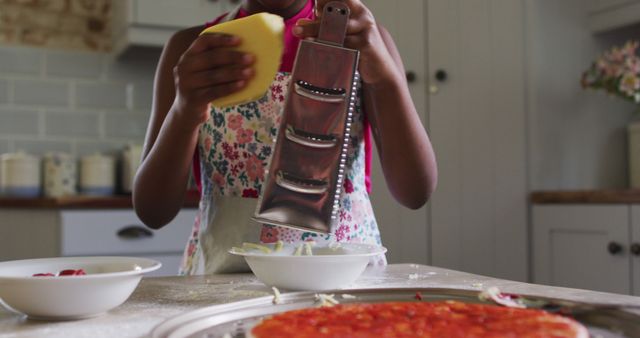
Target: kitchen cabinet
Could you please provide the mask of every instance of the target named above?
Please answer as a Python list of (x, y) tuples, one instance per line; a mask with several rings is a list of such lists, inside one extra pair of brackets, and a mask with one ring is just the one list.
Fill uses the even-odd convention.
[(640, 206), (638, 205), (631, 206), (630, 241), (629, 251), (631, 262), (630, 267), (631, 271), (630, 271), (633, 295), (640, 296)]
[(143, 46), (162, 47), (176, 31), (189, 27), (201, 25), (232, 9), (239, 4), (240, 0), (184, 0), (180, 1), (170, 0), (132, 0), (128, 1), (113, 1), (113, 14), (114, 50), (116, 54), (120, 54), (130, 47), (135, 46)]
[[(394, 2), (386, 0), (363, 0), (364, 4), (371, 10), (375, 17), (377, 22), (386, 28), (392, 36), (401, 56), (409, 82), (409, 89), (423, 125), (428, 126), (427, 91), (428, 78), (426, 56), (426, 40), (427, 24), (425, 18), (427, 7), (426, 1), (420, 0), (406, 0)], [(429, 212), (429, 205), (425, 206), (417, 210), (410, 210), (400, 205), (391, 194), (387, 186), (377, 152), (374, 151), (372, 162), (372, 186), (371, 201), (381, 233), (383, 243), (388, 249), (387, 257), (390, 263), (405, 262), (412, 262), (426, 264), (430, 263)]]
[(418, 210), (409, 210), (399, 205), (388, 191), (378, 158), (374, 157), (372, 175), (373, 188), (371, 198), (390, 262), (424, 262), (442, 267), (523, 281), (528, 279), (528, 258), (526, 179), (526, 149), (524, 37), (524, 1), (408, 0), (404, 1), (364, 0), (378, 22), (389, 30), (402, 57), (412, 97), (424, 125), (428, 130), (437, 158), (439, 173), (438, 186), (428, 205)]
[(604, 32), (615, 29), (640, 23), (640, 0), (591, 0), (589, 7), (589, 23), (590, 27), (593, 32)]
[(522, 281), (528, 280), (527, 196), (527, 162), (525, 86), (525, 1), (486, 0), (482, 1), (452, 0), (427, 0), (428, 95), (429, 127), (432, 143), (437, 156), (439, 175), (438, 187), (431, 200), (431, 264), (447, 268)]
[(64, 256), (129, 256), (146, 257), (160, 261), (164, 265), (150, 275), (168, 276), (177, 274), (183, 251), (196, 215), (196, 209), (182, 209), (173, 220), (159, 231), (152, 230), (144, 226), (132, 209), (0, 209), (0, 260), (8, 260)]
[(551, 205), (540, 204), (532, 206), (533, 261), (533, 275), (535, 283), (628, 294), (640, 295), (640, 205), (634, 204), (565, 204)]
[(232, 9), (232, 7), (239, 4), (241, 0), (185, 0), (181, 1), (169, 0), (136, 0), (131, 2), (133, 7), (132, 11), (135, 22), (140, 25), (157, 26), (164, 26), (182, 28), (188, 27), (204, 23), (213, 19), (219, 15)]

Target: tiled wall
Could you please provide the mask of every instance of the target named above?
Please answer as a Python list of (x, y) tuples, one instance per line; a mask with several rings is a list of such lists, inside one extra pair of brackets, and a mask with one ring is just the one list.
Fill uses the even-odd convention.
[(128, 142), (142, 143), (151, 105), (153, 76), (160, 49), (136, 49), (119, 58), (109, 54), (111, 44), (112, 0), (0, 0), (0, 153), (21, 150), (40, 155), (50, 151), (62, 151), (79, 156), (98, 151), (111, 153), (120, 149)]
[(152, 82), (156, 64), (160, 53), (159, 49), (137, 49), (120, 58), (104, 53), (0, 45), (0, 152), (23, 150), (30, 153), (41, 154), (51, 151), (63, 151), (79, 156), (97, 151), (110, 152), (121, 149), (127, 142), (142, 143), (148, 120), (152, 97)]

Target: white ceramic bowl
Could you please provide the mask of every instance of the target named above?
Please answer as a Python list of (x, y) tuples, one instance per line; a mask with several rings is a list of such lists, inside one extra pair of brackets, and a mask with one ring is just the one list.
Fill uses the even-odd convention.
[[(385, 253), (387, 249), (381, 246), (356, 243), (342, 243), (337, 247), (312, 247), (313, 255), (303, 255), (297, 256), (293, 254), (296, 248), (292, 245), (285, 245), (281, 252), (265, 253), (258, 250), (239, 250), (235, 248), (229, 251), (231, 254), (243, 256), (256, 277), (266, 285), (289, 290), (326, 290), (343, 288), (348, 286), (352, 283), (363, 273), (369, 262), (371, 257)], [(267, 246), (273, 249), (274, 244), (268, 244)]]
[[(0, 262), (0, 299), (11, 309), (25, 314), (34, 319), (57, 320), (69, 320), (96, 316), (122, 304), (136, 288), (143, 274), (158, 269), (162, 264), (151, 259), (131, 257), (60, 257)], [(55, 273), (65, 269), (83, 269), (87, 275), (73, 276), (33, 277), (37, 273)]]

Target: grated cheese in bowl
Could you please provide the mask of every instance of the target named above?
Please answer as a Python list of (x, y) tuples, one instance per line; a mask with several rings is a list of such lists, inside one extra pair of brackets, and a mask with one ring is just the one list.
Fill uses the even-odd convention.
[(228, 253), (244, 257), (249, 266), (258, 279), (268, 286), (291, 290), (326, 290), (344, 288), (353, 283), (363, 272), (371, 259), (386, 252), (386, 248), (376, 245), (359, 243), (321, 244), (311, 241), (299, 243), (271, 243), (267, 244), (245, 243), (239, 248), (232, 248)]

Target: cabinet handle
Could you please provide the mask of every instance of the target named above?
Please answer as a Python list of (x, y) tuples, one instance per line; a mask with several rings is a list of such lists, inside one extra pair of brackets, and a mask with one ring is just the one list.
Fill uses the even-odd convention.
[(145, 227), (137, 225), (129, 225), (122, 228), (117, 232), (117, 236), (123, 239), (129, 240), (136, 239), (140, 239), (149, 238), (153, 236), (153, 232)]
[(607, 245), (608, 252), (612, 255), (616, 255), (621, 253), (623, 249), (622, 245), (616, 242), (609, 242), (608, 247)]
[(416, 81), (417, 77), (416, 73), (412, 71), (407, 71), (405, 75), (406, 75), (406, 79), (408, 83), (412, 83)]
[(448, 77), (448, 75), (446, 71), (442, 69), (438, 69), (435, 73), (435, 78), (438, 82), (442, 82), (441, 83), (446, 81)]
[(636, 256), (640, 256), (640, 243), (633, 243), (630, 248), (631, 253)]

